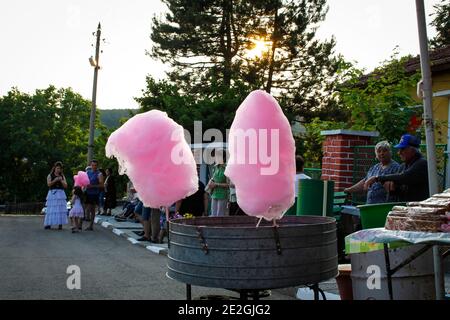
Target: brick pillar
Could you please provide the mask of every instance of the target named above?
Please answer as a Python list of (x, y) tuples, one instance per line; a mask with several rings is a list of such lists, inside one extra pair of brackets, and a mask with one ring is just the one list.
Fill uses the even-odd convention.
[[(352, 146), (360, 146), (372, 144), (372, 138), (376, 137), (380, 134), (377, 132), (360, 131), (346, 130), (330, 130), (328, 131), (322, 131), (320, 134), (326, 136), (323, 146), (322, 173), (322, 180), (331, 180), (335, 182), (335, 191), (342, 191), (346, 188), (352, 186), (353, 182), (353, 167), (354, 155)], [(373, 150), (368, 151), (373, 154)]]

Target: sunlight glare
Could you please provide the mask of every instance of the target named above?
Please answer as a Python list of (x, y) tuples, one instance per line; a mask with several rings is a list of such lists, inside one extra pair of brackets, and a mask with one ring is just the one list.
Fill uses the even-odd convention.
[(264, 54), (270, 50), (271, 46), (271, 41), (266, 41), (262, 40), (252, 39), (251, 42), (252, 42), (254, 46), (251, 50), (247, 50), (245, 56), (250, 59), (261, 58)]

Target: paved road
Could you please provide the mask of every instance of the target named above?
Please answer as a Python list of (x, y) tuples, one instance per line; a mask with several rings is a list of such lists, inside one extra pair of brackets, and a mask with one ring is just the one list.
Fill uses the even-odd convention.
[[(116, 236), (110, 231), (97, 226), (94, 232), (84, 232), (72, 235), (67, 226), (63, 231), (51, 230), (44, 230), (42, 224), (43, 217), (12, 217), (0, 216), (0, 299), (77, 299), (185, 299), (185, 288), (183, 284), (166, 277), (166, 256), (154, 254), (139, 246), (135, 246), (122, 238)], [(66, 284), (69, 276), (66, 272), (68, 265), (78, 265), (81, 270), (81, 290), (68, 290)], [(193, 287), (193, 297), (208, 295), (219, 295), (238, 296), (227, 290)], [(292, 299), (293, 297), (289, 291), (274, 291), (269, 299)]]

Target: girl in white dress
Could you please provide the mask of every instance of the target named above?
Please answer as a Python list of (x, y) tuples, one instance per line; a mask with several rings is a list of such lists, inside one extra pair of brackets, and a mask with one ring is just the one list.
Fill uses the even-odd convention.
[(71, 205), (72, 203), (72, 208), (69, 213), (69, 216), (71, 220), (72, 229), (72, 233), (78, 232), (78, 230), (82, 231), (81, 220), (84, 216), (83, 200), (83, 193), (82, 189), (78, 186), (75, 186), (72, 193)]

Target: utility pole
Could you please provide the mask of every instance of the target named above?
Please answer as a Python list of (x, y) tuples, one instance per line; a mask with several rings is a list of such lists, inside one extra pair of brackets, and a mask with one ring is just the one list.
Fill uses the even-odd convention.
[(91, 56), (90, 61), (91, 64), (94, 68), (93, 93), (92, 94), (92, 104), (90, 118), (89, 134), (88, 151), (88, 155), (87, 160), (89, 165), (93, 157), (94, 138), (95, 128), (96, 105), (97, 89), (98, 71), (100, 68), (99, 64), (100, 50), (101, 25), (99, 22), (98, 27), (96, 34), (96, 46), (95, 61)]
[(438, 193), (436, 158), (436, 154), (434, 130), (434, 123), (432, 109), (432, 96), (433, 98), (431, 71), (429, 58), (428, 45), (424, 4), (424, 0), (416, 0), (416, 9), (417, 13), (418, 29), (420, 48), (420, 57), (423, 86), (424, 125), (425, 126), (427, 153), (428, 172), (429, 188), (430, 196)]
[[(429, 57), (424, 4), (424, 0), (416, 0), (416, 7), (418, 24), (418, 28), (420, 48), (420, 56), (423, 87), (424, 121), (425, 125), (427, 152), (428, 174), (430, 196), (438, 193), (437, 173), (436, 164), (436, 155), (434, 131), (434, 126), (432, 110), (432, 96), (433, 98), (431, 71)], [(433, 245), (433, 255), (435, 279), (436, 300), (445, 300), (445, 281), (443, 269), (442, 257), (439, 245)]]

